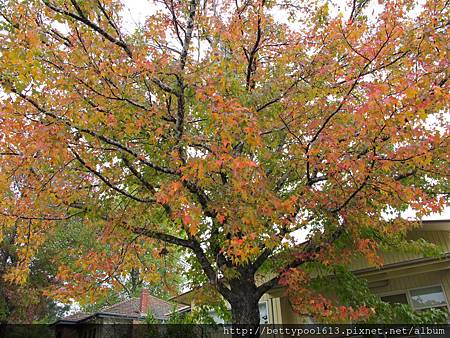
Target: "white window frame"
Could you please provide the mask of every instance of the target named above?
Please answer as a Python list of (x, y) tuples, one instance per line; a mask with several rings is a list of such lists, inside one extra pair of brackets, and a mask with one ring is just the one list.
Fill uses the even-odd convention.
[[(407, 299), (408, 305), (410, 305), (414, 310), (418, 311), (428, 309), (446, 307), (448, 312), (450, 313), (450, 309), (449, 300), (446, 294), (445, 289), (442, 284), (432, 284), (434, 285), (429, 285), (418, 287), (413, 288), (409, 288), (404, 290), (393, 291), (380, 294), (379, 297), (384, 297), (402, 294), (405, 294)], [(427, 307), (422, 307), (416, 308), (413, 306), (411, 294), (412, 293), (409, 292), (428, 288), (432, 288), (433, 287), (440, 287), (444, 295), (446, 303), (445, 305), (438, 305)]]

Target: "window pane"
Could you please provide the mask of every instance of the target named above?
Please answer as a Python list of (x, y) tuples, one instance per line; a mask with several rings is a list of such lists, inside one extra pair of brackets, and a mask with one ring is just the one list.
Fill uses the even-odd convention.
[(392, 304), (408, 304), (407, 297), (405, 293), (401, 293), (399, 294), (392, 295), (381, 297), (382, 302), (383, 301)]
[(224, 320), (220, 317), (217, 315), (215, 311), (211, 310), (210, 312), (209, 310), (209, 314), (212, 319), (213, 319), (216, 324), (224, 324)]
[(266, 302), (262, 302), (264, 303), (259, 303), (260, 320), (260, 324), (266, 324), (268, 323), (268, 319), (267, 304)]
[(434, 287), (429, 287), (410, 291), (412, 303), (412, 306), (417, 309), (418, 308), (427, 308), (441, 306), (445, 306), (447, 303), (445, 296), (441, 287), (439, 285)]

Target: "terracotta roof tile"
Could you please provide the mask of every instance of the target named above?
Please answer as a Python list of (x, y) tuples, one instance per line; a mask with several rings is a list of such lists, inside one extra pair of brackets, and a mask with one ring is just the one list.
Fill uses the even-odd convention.
[(102, 309), (97, 312), (102, 313), (108, 313), (121, 315), (134, 316), (139, 316), (141, 315), (139, 311), (139, 298), (132, 298)]
[(83, 312), (79, 312), (65, 317), (61, 319), (61, 321), (65, 321), (76, 322), (83, 320), (91, 316), (92, 315)]
[(106, 307), (95, 313), (91, 314), (82, 313), (82, 312), (67, 316), (61, 319), (61, 321), (80, 322), (92, 316), (99, 315), (107, 316), (108, 314), (112, 315), (128, 317), (139, 319), (141, 319), (146, 316), (148, 312), (152, 312), (156, 319), (163, 320), (168, 319), (167, 315), (175, 310), (184, 307), (174, 303), (168, 302), (151, 295), (149, 297), (148, 308), (141, 313), (139, 310), (140, 306), (140, 298), (138, 297), (126, 300), (108, 307)]

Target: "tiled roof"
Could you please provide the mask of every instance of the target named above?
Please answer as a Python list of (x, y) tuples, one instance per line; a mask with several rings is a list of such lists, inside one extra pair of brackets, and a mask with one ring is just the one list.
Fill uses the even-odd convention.
[(83, 312), (79, 312), (65, 317), (61, 319), (61, 321), (76, 322), (81, 321), (91, 316), (92, 315)]
[(136, 319), (142, 319), (146, 316), (148, 312), (152, 313), (155, 319), (164, 320), (168, 318), (167, 314), (172, 312), (177, 309), (183, 306), (168, 302), (151, 295), (148, 295), (149, 299), (147, 308), (140, 312), (140, 298), (138, 297), (129, 299), (102, 309), (97, 312), (90, 314), (82, 313), (78, 313), (62, 318), (57, 322), (67, 322), (78, 323), (94, 316), (109, 316), (114, 317), (118, 316)]
[(139, 312), (140, 300), (139, 298), (132, 298), (102, 309), (98, 312), (101, 313), (105, 313), (121, 315), (128, 316), (132, 316), (140, 317), (141, 315), (140, 310)]
[(140, 304), (140, 298), (133, 298), (111, 306), (101, 310), (99, 313), (106, 314), (114, 314), (128, 316), (132, 317), (133, 316), (139, 317), (146, 316), (147, 312), (151, 312), (156, 319), (167, 319), (166, 314), (171, 312), (179, 307), (173, 303), (168, 302), (151, 295), (148, 295), (149, 299), (148, 309), (143, 309), (142, 314), (139, 310)]
[[(171, 312), (182, 307), (183, 306), (179, 305), (165, 301), (156, 297), (149, 295), (150, 299), (149, 306), (150, 311), (152, 312), (156, 319), (167, 319), (167, 318), (166, 314)], [(149, 311), (148, 309), (147, 312)]]

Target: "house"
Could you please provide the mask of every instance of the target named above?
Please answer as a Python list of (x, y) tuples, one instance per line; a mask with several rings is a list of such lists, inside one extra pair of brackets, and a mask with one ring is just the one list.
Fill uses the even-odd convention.
[[(419, 310), (431, 308), (442, 308), (449, 312), (450, 296), (450, 220), (443, 221), (423, 221), (422, 226), (408, 234), (408, 239), (418, 239), (422, 238), (429, 242), (439, 245), (445, 252), (444, 258), (427, 258), (418, 254), (397, 252), (383, 252), (384, 264), (381, 268), (371, 266), (363, 259), (356, 259), (351, 266), (353, 273), (367, 280), (371, 290), (387, 302), (410, 304), (414, 309)], [(305, 322), (305, 318), (294, 313), (282, 286), (278, 286), (269, 291), (261, 298), (259, 306), (260, 310), (261, 323), (272, 324), (301, 324)], [(195, 291), (189, 291), (174, 298), (173, 300), (182, 304), (194, 306), (196, 300)]]
[[(57, 338), (83, 337), (84, 338), (96, 338), (116, 336), (122, 336), (118, 330), (133, 330), (132, 325), (120, 325), (123, 324), (139, 324), (143, 323), (150, 312), (156, 320), (163, 323), (168, 319), (169, 314), (177, 310), (181, 310), (182, 306), (163, 300), (152, 295), (144, 288), (139, 297), (132, 298), (102, 309), (100, 311), (92, 313), (85, 313), (79, 312), (60, 319), (52, 324)], [(128, 337), (132, 335), (127, 332), (123, 332)], [(114, 335), (109, 331), (115, 330)]]

